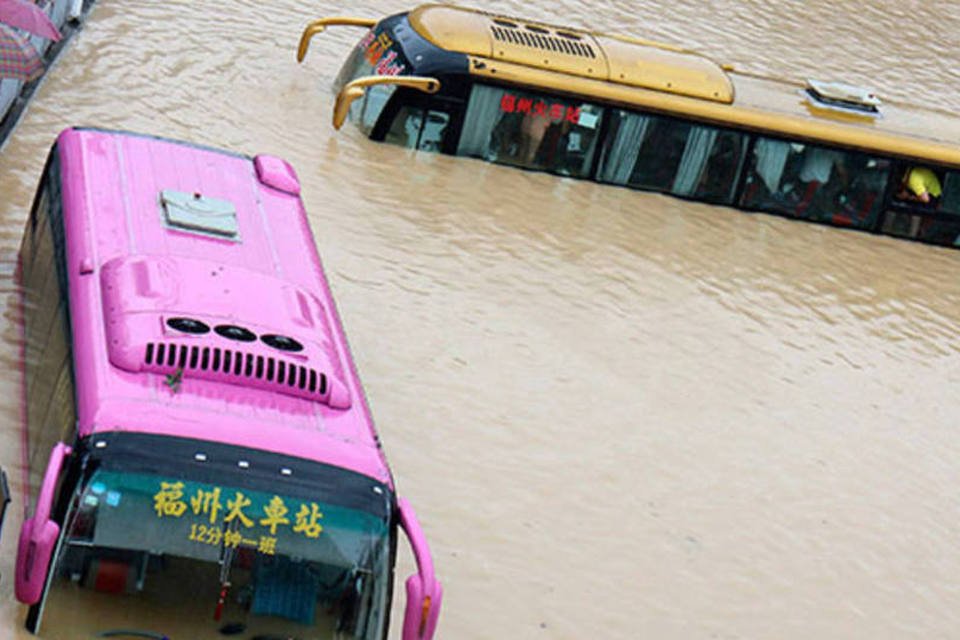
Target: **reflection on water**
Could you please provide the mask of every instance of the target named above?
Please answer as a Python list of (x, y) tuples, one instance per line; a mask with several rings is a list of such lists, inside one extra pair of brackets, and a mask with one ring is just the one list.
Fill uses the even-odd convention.
[[(959, 391), (960, 253), (764, 216), (371, 143), (349, 127), (333, 132), (329, 86), (359, 31), (335, 28), (314, 39), (305, 65), (296, 65), (293, 51), (307, 19), (346, 12), (369, 16), (406, 7), (401, 3), (317, 4), (308, 12), (297, 2), (210, 4), (104, 0), (47, 79), (0, 159), (0, 292), (6, 301), (0, 340), (1, 461), (20, 491), (13, 266), (25, 215), (48, 148), (59, 129), (75, 123), (139, 130), (249, 152), (277, 153), (290, 159), (300, 172), (308, 210), (401, 492), (412, 499), (431, 540), (446, 591), (440, 638), (683, 637), (687, 638), (950, 637), (960, 633), (958, 480), (960, 453), (950, 399)], [(496, 2), (493, 8), (524, 16), (557, 7), (555, 21), (688, 44), (746, 69), (875, 85), (883, 95), (957, 109), (960, 8), (878, 2), (851, 10), (833, 3), (717, 2), (705, 3), (616, 2), (605, 5)], [(0, 549), (0, 615), (10, 635), (24, 616), (11, 595), (12, 560), (22, 502), (11, 511)], [(402, 556), (399, 577), (412, 571), (412, 559)]]

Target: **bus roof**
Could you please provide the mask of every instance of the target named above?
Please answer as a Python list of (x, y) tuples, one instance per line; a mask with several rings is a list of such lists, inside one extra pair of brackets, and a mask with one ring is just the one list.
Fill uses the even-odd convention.
[(72, 128), (59, 135), (57, 149), (62, 186), (79, 435), (116, 431), (142, 432), (208, 440), (286, 454), (343, 467), (392, 484), (299, 196), (299, 184), (291, 165), (273, 156), (250, 157), (136, 134)]
[(683, 48), (657, 42), (555, 26), (446, 5), (423, 5), (408, 13), (410, 24), (421, 37), (440, 48), (468, 55), (470, 74), (493, 81), (548, 89), (656, 111), (795, 138), (960, 166), (960, 118), (936, 109), (884, 101), (881, 105), (871, 91), (846, 92), (841, 100), (825, 100), (816, 92), (807, 92), (808, 87), (839, 86), (812, 81), (808, 85), (741, 72)]

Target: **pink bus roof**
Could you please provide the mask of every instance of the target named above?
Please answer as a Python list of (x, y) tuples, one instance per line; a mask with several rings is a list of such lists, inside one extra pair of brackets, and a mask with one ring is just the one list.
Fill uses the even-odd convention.
[(72, 128), (60, 134), (57, 148), (61, 176), (80, 435), (118, 431), (152, 433), (227, 443), (314, 460), (359, 472), (393, 486), (305, 215), (295, 173), (287, 162), (272, 156), (249, 157), (141, 135)]

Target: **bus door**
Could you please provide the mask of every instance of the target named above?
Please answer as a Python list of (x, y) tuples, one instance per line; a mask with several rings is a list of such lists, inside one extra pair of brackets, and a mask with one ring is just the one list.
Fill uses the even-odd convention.
[(894, 174), (895, 180), (881, 229), (882, 233), (948, 246), (960, 246), (960, 171), (953, 171), (932, 165), (925, 165), (918, 163), (899, 163)]
[(464, 111), (464, 101), (456, 97), (425, 94), (419, 91), (404, 89), (398, 89), (394, 98), (386, 109), (376, 130), (370, 137), (375, 140), (383, 141), (413, 149), (451, 154), (455, 153)]

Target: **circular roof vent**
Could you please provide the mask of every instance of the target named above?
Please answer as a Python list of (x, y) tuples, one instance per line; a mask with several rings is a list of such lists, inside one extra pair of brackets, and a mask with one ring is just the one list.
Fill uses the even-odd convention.
[(256, 340), (256, 335), (246, 328), (234, 325), (217, 325), (214, 329), (215, 333), (225, 338), (243, 342), (252, 342)]
[(270, 334), (260, 336), (260, 340), (267, 345), (282, 351), (295, 352), (303, 351), (303, 345), (296, 340), (287, 336)]
[(176, 317), (167, 319), (166, 323), (168, 327), (181, 332), (191, 334), (204, 334), (210, 332), (210, 327), (202, 321), (190, 318), (180, 317)]

